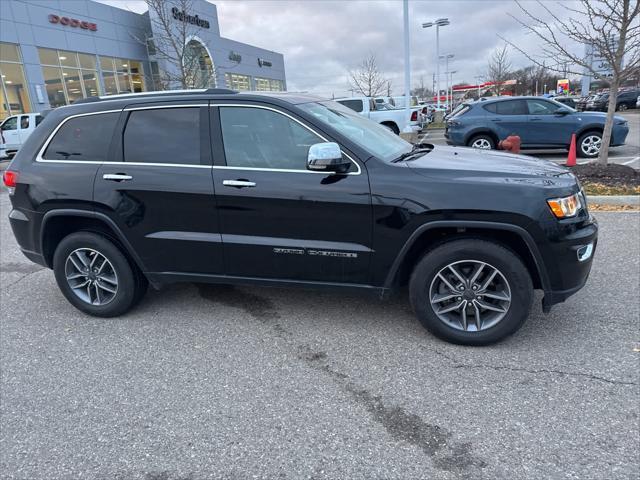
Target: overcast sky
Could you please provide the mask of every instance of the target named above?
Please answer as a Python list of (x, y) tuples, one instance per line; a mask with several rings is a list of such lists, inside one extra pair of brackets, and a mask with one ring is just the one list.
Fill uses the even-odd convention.
[[(403, 23), (402, 2), (398, 0), (379, 1), (311, 0), (304, 1), (270, 0), (209, 0), (217, 5), (221, 33), (224, 37), (284, 53), (288, 91), (307, 91), (326, 96), (348, 94), (348, 69), (356, 67), (370, 52), (376, 55), (380, 69), (392, 83), (393, 94), (403, 94), (404, 59), (402, 29)], [(435, 28), (421, 29), (421, 23), (443, 17), (450, 18), (451, 24), (440, 29), (440, 54), (450, 53), (455, 55), (449, 69), (458, 71), (453, 76), (453, 82), (477, 82), (474, 77), (485, 74), (488, 57), (493, 50), (502, 44), (499, 34), (535, 53), (537, 44), (506, 12), (522, 17), (517, 5), (511, 0), (418, 0), (409, 2), (410, 22), (412, 88), (419, 85), (422, 76), (425, 86), (431, 86), (436, 65)], [(139, 12), (147, 11), (144, 0), (97, 0), (102, 2)], [(530, 63), (516, 52), (512, 52), (511, 58), (514, 68)], [(524, 0), (524, 5), (536, 13), (542, 9), (532, 0)], [(560, 8), (557, 1), (547, 1), (545, 5), (554, 10)], [(568, 4), (571, 0), (563, 0), (563, 4)]]

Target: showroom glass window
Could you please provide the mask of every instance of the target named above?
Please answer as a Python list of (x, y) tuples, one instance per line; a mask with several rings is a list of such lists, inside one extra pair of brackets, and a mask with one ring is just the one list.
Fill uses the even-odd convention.
[(267, 109), (247, 107), (220, 107), (220, 117), (226, 161), (226, 165), (237, 167), (306, 170), (307, 155), (310, 146), (323, 141), (320, 137), (290, 118), (280, 113)]
[(119, 58), (100, 56), (100, 62), (105, 91), (106, 95), (122, 93), (140, 92), (145, 91), (144, 74), (141, 61)]
[(163, 163), (189, 165), (199, 165), (201, 161), (200, 148), (200, 107), (181, 107), (179, 108), (166, 108), (135, 110), (130, 113), (123, 136), (123, 150), (125, 162), (148, 163)]
[(255, 87), (256, 91), (284, 91), (284, 82), (281, 80), (272, 79), (257, 77), (254, 78), (255, 83)]
[(30, 107), (28, 88), (25, 79), (24, 70), (20, 53), (17, 45), (8, 43), (0, 42), (0, 73), (1, 77), (0, 88), (0, 121), (10, 115), (30, 112)]
[(247, 91), (251, 90), (251, 77), (246, 75), (227, 73), (225, 73), (226, 87), (238, 91)]
[(100, 95), (100, 90), (97, 75), (95, 55), (85, 54), (61, 50), (38, 48), (39, 56), (49, 102), (52, 108), (68, 104), (78, 99)]

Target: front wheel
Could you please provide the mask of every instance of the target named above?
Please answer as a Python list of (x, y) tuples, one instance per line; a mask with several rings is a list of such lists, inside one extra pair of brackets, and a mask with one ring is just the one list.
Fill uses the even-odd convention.
[(56, 249), (53, 260), (53, 268), (56, 280), (61, 291), (70, 303), (80, 310), (90, 315), (102, 317), (112, 317), (124, 314), (140, 300), (146, 290), (147, 283), (146, 279), (136, 266), (131, 264), (116, 245), (103, 236), (88, 232), (78, 232), (69, 235), (62, 240)]
[(497, 148), (494, 140), (490, 135), (481, 134), (483, 135), (477, 135), (470, 139), (467, 145), (473, 148), (491, 150)]
[(461, 239), (444, 244), (427, 253), (415, 267), (410, 280), (409, 290), (412, 307), (422, 325), (437, 336), (450, 342), (467, 345), (484, 345), (499, 341), (518, 330), (528, 317), (533, 297), (533, 285), (527, 269), (520, 258), (509, 249), (481, 239)]
[(585, 158), (595, 158), (599, 155), (602, 144), (602, 134), (599, 132), (587, 132), (582, 134), (578, 140), (578, 145), (577, 152), (578, 156)]
[(618, 105), (617, 110), (621, 112), (627, 111), (628, 107), (626, 104), (622, 103)]

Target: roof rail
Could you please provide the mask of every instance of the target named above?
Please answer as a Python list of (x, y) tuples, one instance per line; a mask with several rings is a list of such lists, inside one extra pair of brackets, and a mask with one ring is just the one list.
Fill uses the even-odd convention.
[(207, 94), (237, 94), (238, 92), (230, 89), (220, 88), (209, 88), (207, 89), (182, 89), (176, 90), (154, 91), (119, 94), (100, 96), (92, 96), (74, 101), (73, 104), (91, 103), (106, 100), (114, 100), (124, 98), (147, 96), (177, 95), (202, 93)]

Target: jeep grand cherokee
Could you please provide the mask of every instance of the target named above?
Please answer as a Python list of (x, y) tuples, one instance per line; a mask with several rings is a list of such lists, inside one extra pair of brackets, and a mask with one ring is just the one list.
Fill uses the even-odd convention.
[(52, 269), (61, 292), (75, 307), (89, 314), (103, 317), (123, 315), (142, 298), (149, 283), (155, 288), (178, 281), (289, 286), (351, 288), (384, 296), (395, 287), (408, 284), (410, 301), (420, 322), (433, 333), (452, 342), (477, 345), (495, 342), (516, 331), (528, 316), (535, 288), (544, 290), (543, 310), (565, 299), (586, 284), (596, 243), (597, 224), (587, 210), (583, 193), (574, 175), (556, 164), (524, 156), (456, 147), (412, 146), (383, 127), (334, 102), (297, 94), (239, 94), (232, 91), (211, 89), (91, 98), (51, 111), (27, 141), (3, 175), (11, 197), (10, 225), (22, 250), (29, 259)]

